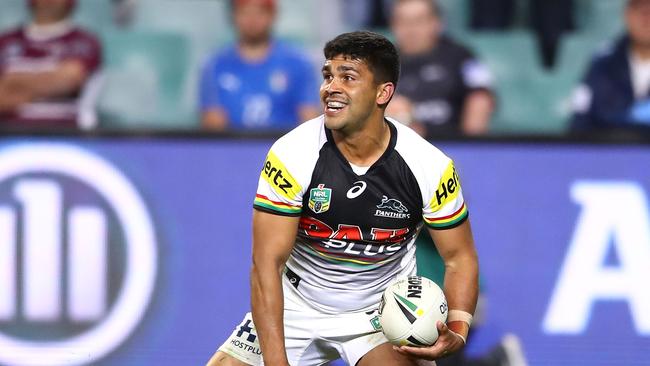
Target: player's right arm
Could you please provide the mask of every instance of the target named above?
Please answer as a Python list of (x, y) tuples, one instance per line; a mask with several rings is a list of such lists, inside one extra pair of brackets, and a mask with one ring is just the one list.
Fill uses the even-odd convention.
[(251, 299), (253, 321), (257, 331), (264, 361), (268, 365), (288, 365), (284, 341), (283, 313), (284, 307), (282, 284), (282, 277), (285, 264), (295, 244), (302, 207), (304, 191), (303, 187), (307, 187), (312, 174), (311, 154), (297, 152), (302, 135), (295, 130), (276, 142), (268, 153), (261, 172), (254, 204), (253, 227), (253, 263), (251, 273)]
[(294, 245), (299, 221), (299, 217), (281, 216), (255, 210), (253, 216), (253, 263), (251, 271), (251, 297), (253, 321), (257, 331), (264, 361), (268, 365), (288, 365), (284, 341), (282, 275), (285, 263)]

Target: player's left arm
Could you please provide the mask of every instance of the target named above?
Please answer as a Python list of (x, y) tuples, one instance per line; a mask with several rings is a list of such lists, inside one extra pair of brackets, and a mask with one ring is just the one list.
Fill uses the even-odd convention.
[(435, 184), (422, 186), (424, 197), (423, 217), (433, 240), (444, 262), (445, 267), (444, 290), (448, 303), (449, 313), (446, 325), (438, 321), (439, 337), (434, 345), (430, 347), (418, 348), (402, 346), (397, 351), (413, 356), (429, 360), (433, 360), (457, 351), (463, 347), (466, 342), (478, 296), (478, 260), (470, 225), (468, 212), (461, 188), (460, 180), (453, 163), (449, 158), (444, 157), (441, 164), (436, 164), (437, 168), (433, 166), (425, 172), (438, 171), (433, 175), (424, 178)]
[(434, 360), (459, 350), (465, 345), (471, 322), (471, 316), (475, 311), (478, 295), (478, 260), (471, 231), (469, 220), (465, 220), (462, 224), (451, 229), (441, 230), (429, 229), (432, 238), (445, 264), (445, 271), (444, 288), (449, 307), (450, 314), (447, 325), (438, 321), (437, 327), (439, 332), (439, 338), (433, 346), (421, 348), (404, 346), (395, 349), (402, 353), (428, 360)]

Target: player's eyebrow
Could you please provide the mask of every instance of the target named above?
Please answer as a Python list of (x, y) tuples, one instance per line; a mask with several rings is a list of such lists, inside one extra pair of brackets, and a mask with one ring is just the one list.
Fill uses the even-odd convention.
[(358, 71), (355, 67), (346, 65), (341, 65), (337, 67), (337, 71), (342, 72), (352, 71), (358, 73)]
[[(344, 65), (339, 65), (336, 69), (337, 71), (342, 73), (345, 72), (351, 71), (356, 73), (360, 73), (359, 72), (354, 66)], [(331, 72), (331, 68), (332, 68), (330, 63), (327, 63), (322, 67), (321, 71), (324, 72)]]

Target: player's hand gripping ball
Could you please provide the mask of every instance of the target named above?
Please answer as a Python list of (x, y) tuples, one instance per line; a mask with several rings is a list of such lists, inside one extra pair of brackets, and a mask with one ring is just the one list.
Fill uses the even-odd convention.
[(446, 323), (448, 312), (447, 302), (443, 290), (434, 282), (424, 277), (418, 276), (412, 276), (395, 281), (387, 287), (383, 294), (379, 308), (379, 320), (384, 334), (392, 344), (399, 346), (409, 345), (407, 346), (423, 347), (433, 345), (438, 337), (437, 320)]

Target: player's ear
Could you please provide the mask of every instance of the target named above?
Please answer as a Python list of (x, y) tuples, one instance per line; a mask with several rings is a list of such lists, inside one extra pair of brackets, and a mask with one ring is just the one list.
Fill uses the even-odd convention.
[(379, 85), (378, 87), (376, 101), (380, 105), (384, 105), (388, 103), (391, 99), (395, 92), (395, 84), (391, 82), (387, 82)]

